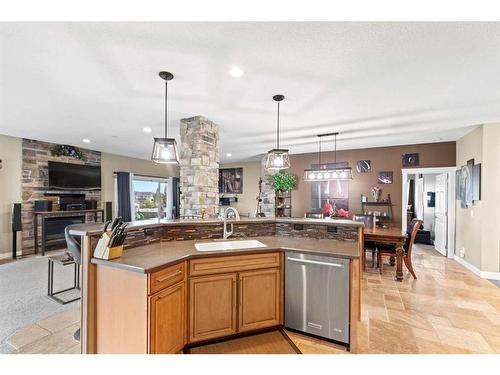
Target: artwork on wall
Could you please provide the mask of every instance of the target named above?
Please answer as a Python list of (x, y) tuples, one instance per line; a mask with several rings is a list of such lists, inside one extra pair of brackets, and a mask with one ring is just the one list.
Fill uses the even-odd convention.
[(383, 171), (378, 173), (378, 183), (381, 184), (392, 184), (393, 182), (393, 172), (391, 171)]
[(472, 197), (473, 201), (476, 201), (481, 199), (481, 163), (477, 164), (473, 164), (472, 174)]
[(243, 194), (243, 168), (228, 168), (224, 169), (219, 169), (219, 193), (239, 194)]
[(402, 164), (403, 168), (414, 167), (419, 166), (419, 154), (417, 153), (411, 153), (409, 154), (403, 154), (402, 157)]
[(369, 160), (358, 160), (356, 164), (356, 169), (358, 173), (367, 173), (371, 172), (371, 161)]
[(460, 200), (462, 208), (466, 208), (474, 203), (473, 202), (481, 199), (480, 193), (481, 187), (481, 164), (474, 164), (474, 159), (468, 160), (466, 165), (462, 166), (456, 173), (457, 182), (456, 183), (457, 187), (456, 192), (456, 199)]

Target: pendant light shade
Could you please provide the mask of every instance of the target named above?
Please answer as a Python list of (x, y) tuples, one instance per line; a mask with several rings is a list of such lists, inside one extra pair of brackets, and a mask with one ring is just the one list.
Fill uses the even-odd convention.
[[(318, 135), (319, 139), (319, 151), (318, 155), (319, 163), (318, 162), (319, 167), (315, 169), (305, 169), (303, 177), (304, 181), (338, 181), (353, 180), (351, 167), (336, 167), (337, 163), (336, 156), (336, 138), (338, 134), (337, 132), (335, 133), (322, 134)], [(335, 136), (334, 162), (335, 168), (327, 168), (321, 161), (321, 142), (322, 138), (327, 136)]]
[(175, 138), (160, 138), (154, 137), (154, 144), (151, 159), (157, 163), (174, 164), (179, 164), (179, 159), (176, 142)]
[(266, 169), (273, 170), (281, 170), (290, 168), (290, 161), (289, 154), (287, 149), (280, 149), (279, 144), (279, 116), (280, 102), (286, 98), (282, 95), (273, 95), (273, 100), (277, 102), (277, 139), (276, 148), (269, 151), (268, 152), (266, 163)]
[(168, 110), (167, 103), (168, 85), (168, 81), (174, 78), (172, 73), (163, 71), (159, 73), (160, 77), (165, 80), (165, 134), (164, 138), (159, 138), (155, 137), (151, 159), (155, 162), (159, 163), (172, 164), (179, 164), (179, 157), (175, 138), (167, 138), (167, 123)]

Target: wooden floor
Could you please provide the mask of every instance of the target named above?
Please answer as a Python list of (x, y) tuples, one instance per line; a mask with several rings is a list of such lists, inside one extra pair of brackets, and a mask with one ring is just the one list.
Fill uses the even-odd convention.
[[(453, 260), (443, 257), (431, 247), (419, 245), (414, 249), (413, 261), (418, 280), (414, 280), (406, 271), (403, 283), (394, 281), (395, 267), (384, 265), (384, 274), (380, 275), (376, 269), (369, 269), (364, 273), (362, 281), (362, 319), (358, 328), (358, 353), (500, 353), (500, 288), (487, 280), (479, 278)], [(72, 338), (78, 314), (65, 312), (60, 317), (56, 316), (23, 329), (9, 339), (15, 344), (16, 352), (25, 353), (48, 353), (79, 352)], [(215, 344), (194, 349), (192, 353), (285, 353), (293, 348), (275, 332), (248, 337), (230, 345)], [(341, 347), (322, 340), (313, 339), (304, 335), (288, 332), (289, 336), (303, 354), (342, 354), (347, 352)]]

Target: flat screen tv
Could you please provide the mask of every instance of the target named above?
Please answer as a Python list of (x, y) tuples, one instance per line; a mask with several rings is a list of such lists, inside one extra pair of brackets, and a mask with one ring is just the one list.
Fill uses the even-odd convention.
[(49, 181), (49, 188), (56, 189), (79, 190), (96, 190), (101, 188), (101, 170), (100, 166), (94, 166), (48, 161)]

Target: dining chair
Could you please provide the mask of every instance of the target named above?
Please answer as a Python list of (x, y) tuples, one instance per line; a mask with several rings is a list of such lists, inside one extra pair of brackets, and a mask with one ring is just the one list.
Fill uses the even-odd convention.
[[(378, 264), (377, 249), (377, 244), (371, 241), (364, 241), (364, 252), (362, 258), (362, 262), (363, 270), (366, 270), (366, 251), (372, 251), (372, 268), (375, 268), (375, 260)], [(353, 215), (353, 221), (364, 222), (365, 228), (369, 228), (373, 227), (373, 219), (374, 219), (372, 215)]]
[[(413, 219), (408, 227), (407, 232), (407, 238), (403, 247), (404, 252), (403, 259), (406, 267), (415, 280), (417, 278), (413, 268), (412, 261), (412, 249), (417, 233), (419, 229), (423, 223), (423, 221), (418, 219)], [(395, 257), (396, 253), (396, 247), (393, 245), (386, 245), (378, 244), (378, 263), (381, 275), (383, 271), (383, 257)]]

